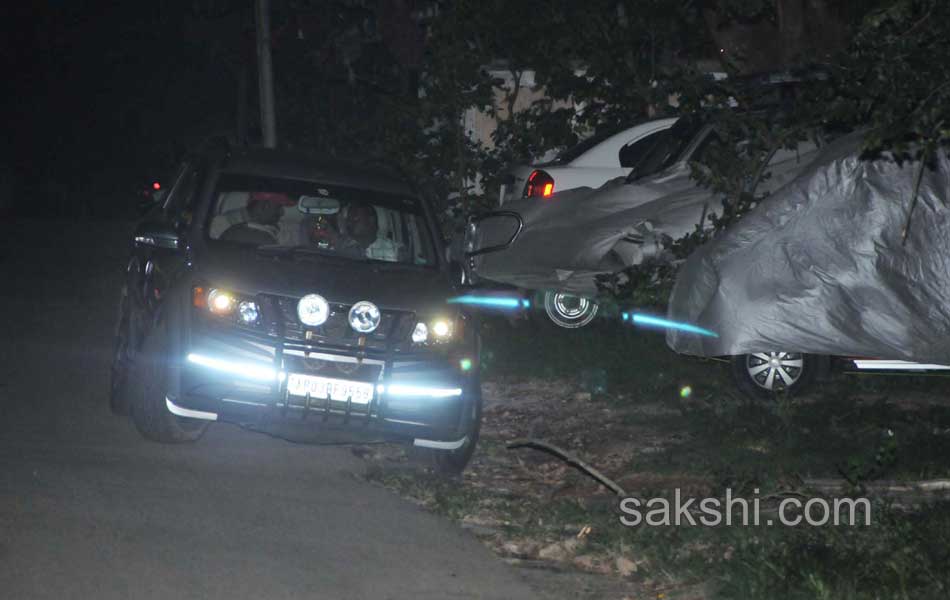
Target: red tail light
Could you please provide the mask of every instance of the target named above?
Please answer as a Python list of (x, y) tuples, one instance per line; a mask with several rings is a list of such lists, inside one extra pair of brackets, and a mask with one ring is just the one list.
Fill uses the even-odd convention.
[(540, 170), (535, 170), (529, 175), (524, 192), (524, 197), (550, 197), (554, 192), (554, 180), (547, 172)]

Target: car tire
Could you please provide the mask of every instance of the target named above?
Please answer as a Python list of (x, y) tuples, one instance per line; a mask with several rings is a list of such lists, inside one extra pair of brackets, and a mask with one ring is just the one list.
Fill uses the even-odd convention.
[(797, 395), (805, 392), (815, 379), (821, 368), (821, 356), (802, 353), (767, 352), (732, 356), (731, 361), (731, 369), (732, 375), (739, 389), (748, 396), (755, 399), (773, 399), (782, 394)]
[(598, 303), (587, 298), (563, 292), (547, 291), (544, 295), (544, 309), (551, 322), (560, 327), (570, 329), (576, 329), (588, 325), (597, 315), (599, 308)]
[(134, 362), (134, 350), (135, 346), (132, 325), (132, 318), (127, 291), (124, 287), (120, 295), (117, 322), (114, 335), (112, 359), (110, 374), (110, 409), (113, 414), (123, 416), (129, 416), (128, 387), (129, 370)]
[(142, 350), (129, 373), (128, 387), (132, 420), (140, 433), (149, 440), (164, 443), (174, 443), (193, 442), (201, 437), (209, 425), (208, 421), (178, 417), (169, 411), (166, 402), (167, 393), (170, 388), (171, 369), (169, 361), (170, 351), (169, 337), (166, 325), (157, 325), (145, 339)]
[(477, 377), (469, 387), (469, 392), (473, 397), (471, 421), (466, 436), (466, 441), (460, 448), (453, 450), (446, 450), (412, 446), (409, 457), (415, 462), (441, 475), (450, 477), (460, 475), (471, 460), (478, 443), (482, 418), (482, 400), (480, 384)]

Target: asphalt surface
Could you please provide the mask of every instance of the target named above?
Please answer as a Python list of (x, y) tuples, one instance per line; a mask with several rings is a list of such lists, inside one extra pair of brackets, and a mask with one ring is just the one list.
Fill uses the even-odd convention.
[(128, 420), (110, 415), (107, 397), (110, 346), (127, 226), (97, 223), (51, 224), (28, 222), (0, 226), (0, 598), (167, 598), (516, 599), (537, 597), (520, 573), (490, 554), (473, 536), (358, 477), (364, 464), (346, 448), (294, 444), (225, 424), (215, 424), (196, 445), (165, 446), (143, 440)]

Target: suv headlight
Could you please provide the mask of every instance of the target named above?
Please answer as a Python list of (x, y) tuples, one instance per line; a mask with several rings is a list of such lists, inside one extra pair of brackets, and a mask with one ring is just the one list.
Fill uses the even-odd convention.
[(197, 286), (193, 288), (193, 306), (214, 316), (233, 320), (242, 325), (255, 325), (259, 323), (261, 315), (260, 305), (251, 297), (219, 288), (212, 288)]
[(442, 344), (450, 342), (461, 337), (461, 322), (444, 317), (437, 317), (427, 321), (423, 321), (417, 322), (413, 330), (411, 338), (413, 343), (417, 345), (425, 345)]

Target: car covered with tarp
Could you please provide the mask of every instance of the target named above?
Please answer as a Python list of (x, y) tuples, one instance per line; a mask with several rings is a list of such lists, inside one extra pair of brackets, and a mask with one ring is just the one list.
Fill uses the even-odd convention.
[(668, 318), (715, 332), (713, 337), (669, 329), (666, 342), (675, 352), (699, 356), (732, 358), (734, 374), (749, 392), (770, 392), (778, 387), (791, 388), (811, 378), (819, 357), (850, 357), (857, 369), (945, 370), (950, 360), (950, 159), (940, 150), (924, 165), (910, 160), (900, 163), (887, 156), (874, 160), (862, 160), (861, 133), (847, 136), (823, 148), (809, 166), (742, 219), (690, 255), (679, 271), (669, 303)]

